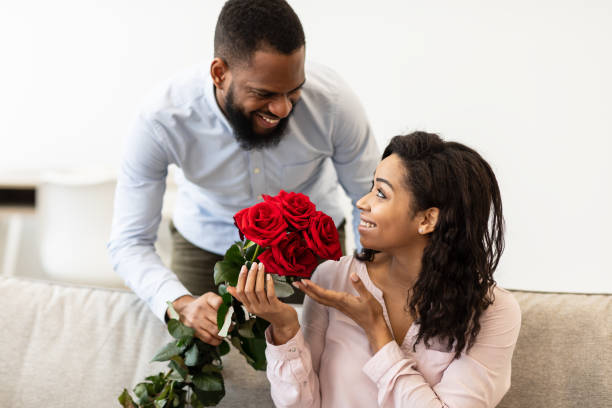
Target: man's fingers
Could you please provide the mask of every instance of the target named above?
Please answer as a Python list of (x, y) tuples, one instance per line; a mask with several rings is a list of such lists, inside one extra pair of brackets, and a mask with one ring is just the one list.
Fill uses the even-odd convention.
[(222, 298), (218, 295), (213, 292), (209, 292), (204, 295), (206, 297), (206, 301), (215, 311), (219, 309), (219, 308), (222, 303)]
[(217, 336), (214, 336), (207, 332), (203, 330), (196, 330), (196, 336), (206, 343), (211, 344), (209, 345), (218, 346), (222, 341), (222, 339)]

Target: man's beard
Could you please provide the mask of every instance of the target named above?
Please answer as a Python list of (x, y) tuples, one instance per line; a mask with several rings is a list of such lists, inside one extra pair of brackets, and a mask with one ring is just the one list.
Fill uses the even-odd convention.
[(244, 114), (234, 102), (233, 85), (230, 85), (225, 102), (225, 112), (228, 120), (233, 128), (237, 142), (244, 150), (260, 149), (277, 146), (283, 138), (292, 110), (288, 116), (280, 120), (276, 127), (269, 132), (264, 134), (259, 134), (254, 131), (252, 119)]

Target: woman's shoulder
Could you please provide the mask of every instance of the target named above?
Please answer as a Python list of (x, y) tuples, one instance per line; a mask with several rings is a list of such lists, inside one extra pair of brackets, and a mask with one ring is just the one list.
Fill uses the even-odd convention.
[(511, 292), (499, 286), (495, 286), (493, 290), (493, 302), (483, 313), (480, 324), (487, 325), (510, 327), (520, 327), (521, 321), (521, 313), (519, 303)]

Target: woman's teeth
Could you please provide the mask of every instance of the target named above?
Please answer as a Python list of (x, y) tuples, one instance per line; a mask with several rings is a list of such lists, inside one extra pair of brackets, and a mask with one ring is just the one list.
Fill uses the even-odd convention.
[(360, 223), (360, 225), (365, 227), (368, 228), (372, 228), (376, 226), (377, 225), (361, 220)]

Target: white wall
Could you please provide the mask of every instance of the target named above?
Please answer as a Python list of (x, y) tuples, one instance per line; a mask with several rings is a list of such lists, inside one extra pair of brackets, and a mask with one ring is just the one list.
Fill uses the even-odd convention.
[[(498, 281), (506, 287), (549, 290), (612, 292), (612, 263), (607, 255), (612, 243), (609, 232), (612, 228), (612, 75), (612, 3), (606, 0), (560, 1), (420, 1), (292, 0), (306, 30), (308, 57), (339, 70), (362, 99), (382, 148), (392, 135), (417, 129), (439, 132), (446, 138), (463, 142), (477, 148), (493, 165), (501, 185), (508, 229), (507, 248), (498, 272)], [(213, 27), (223, 1), (183, 0), (59, 0), (55, 1), (27, 0), (0, 3), (0, 171), (41, 167), (117, 166), (122, 142), (140, 100), (153, 85), (189, 64), (211, 59)]]

